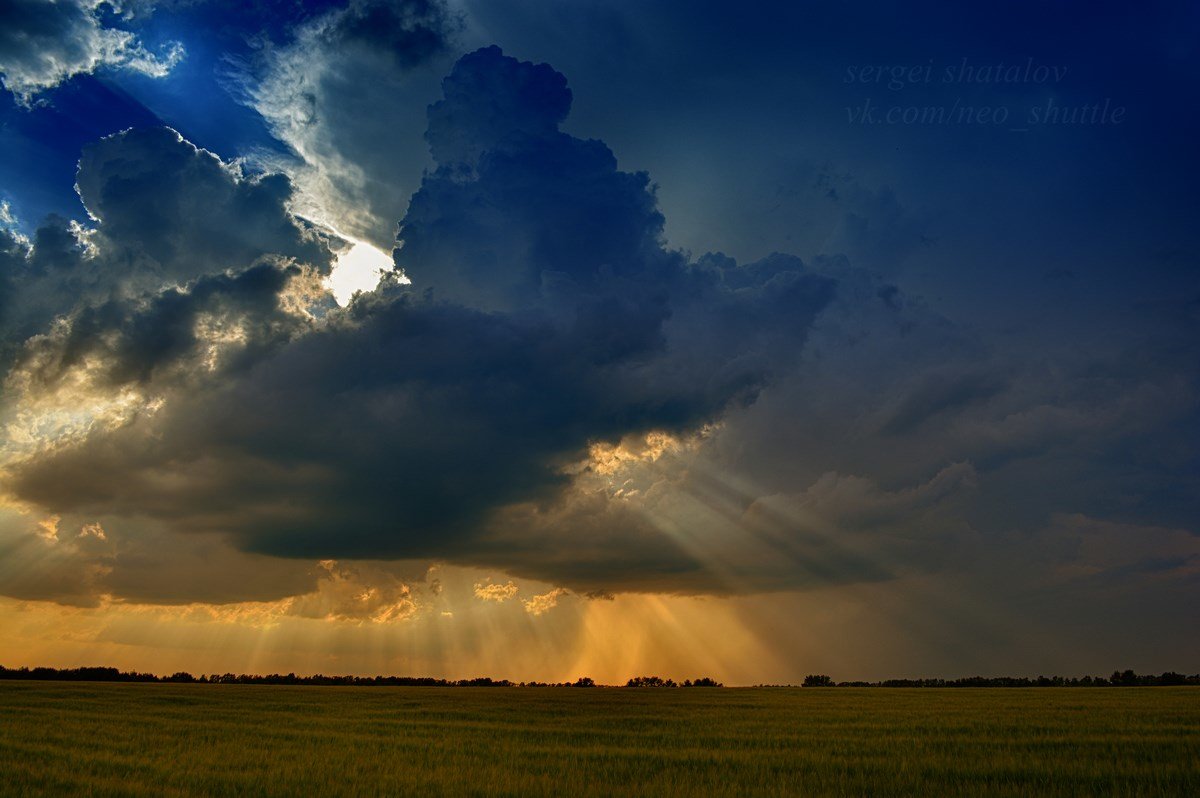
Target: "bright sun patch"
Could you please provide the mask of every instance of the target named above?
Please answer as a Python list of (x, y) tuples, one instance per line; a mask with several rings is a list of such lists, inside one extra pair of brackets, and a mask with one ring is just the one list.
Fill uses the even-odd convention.
[(360, 241), (353, 244), (351, 248), (338, 256), (326, 284), (333, 294), (339, 305), (346, 306), (357, 291), (371, 291), (376, 288), (383, 273), (394, 269), (391, 257), (370, 244)]

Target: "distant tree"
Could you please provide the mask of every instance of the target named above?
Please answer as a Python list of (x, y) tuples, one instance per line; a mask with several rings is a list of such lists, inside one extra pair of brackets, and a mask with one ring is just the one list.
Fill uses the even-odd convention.
[(589, 677), (581, 677), (571, 686), (578, 687), (595, 687), (595, 683), (593, 679)]
[(683, 687), (722, 687), (723, 684), (709, 677), (702, 677), (694, 680), (688, 680), (683, 683)]
[(834, 686), (833, 680), (827, 675), (810, 674), (803, 679), (802, 687), (830, 687)]
[(1138, 676), (1132, 669), (1128, 669), (1122, 672), (1118, 671), (1114, 671), (1113, 675), (1110, 677), (1110, 681), (1113, 686), (1136, 686), (1138, 683)]
[(669, 679), (665, 680), (657, 676), (644, 676), (632, 678), (626, 683), (626, 687), (643, 688), (677, 687), (676, 683)]

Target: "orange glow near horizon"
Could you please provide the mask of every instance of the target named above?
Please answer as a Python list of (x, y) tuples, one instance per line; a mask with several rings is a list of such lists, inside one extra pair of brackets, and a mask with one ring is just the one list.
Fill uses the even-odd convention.
[(738, 607), (745, 600), (624, 594), (610, 599), (591, 600), (522, 581), (521, 598), (499, 603), (465, 595), (456, 603), (439, 599), (412, 616), (383, 620), (295, 616), (295, 599), (225, 605), (200, 604), (160, 606), (113, 602), (92, 608), (70, 607), (47, 602), (0, 599), (0, 634), (6, 641), (5, 667), (102, 665), (164, 674), (185, 670), (193, 673), (270, 672), (424, 675), (448, 678), (487, 676), (522, 681), (568, 681), (587, 675), (602, 683), (622, 683), (633, 675), (660, 674), (680, 679), (710, 676), (731, 683), (750, 683), (787, 670), (772, 651), (742, 623)]
[[(0, 635), (7, 643), (1, 665), (70, 667), (101, 665), (158, 673), (271, 673), (433, 676), (452, 679), (484, 676), (515, 681), (571, 681), (586, 675), (603, 684), (619, 684), (636, 675), (660, 675), (678, 680), (708, 676), (729, 684), (798, 683), (807, 672), (832, 672), (845, 679), (881, 677), (878, 661), (869, 654), (885, 645), (902, 675), (919, 675), (936, 661), (937, 622), (926, 617), (928, 608), (911, 585), (877, 585), (839, 591), (797, 592), (738, 597), (698, 597), (636, 594), (594, 600), (552, 589), (539, 583), (515, 580), (520, 592), (501, 602), (478, 597), (472, 587), (490, 576), (474, 569), (438, 568), (438, 579), (446, 586), (435, 597), (414, 589), (416, 610), (378, 618), (321, 613), (330, 600), (309, 596), (269, 602), (167, 606), (111, 602), (87, 609), (37, 601), (0, 600)], [(552, 593), (555, 605), (535, 614), (528, 603)]]

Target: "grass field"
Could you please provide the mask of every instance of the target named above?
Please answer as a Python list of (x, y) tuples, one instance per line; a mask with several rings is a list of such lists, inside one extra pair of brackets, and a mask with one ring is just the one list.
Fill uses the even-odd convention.
[(1012, 795), (1200, 795), (1200, 688), (1038, 689), (760, 689), (376, 688), (0, 682), (0, 788), (4, 795), (614, 795)]

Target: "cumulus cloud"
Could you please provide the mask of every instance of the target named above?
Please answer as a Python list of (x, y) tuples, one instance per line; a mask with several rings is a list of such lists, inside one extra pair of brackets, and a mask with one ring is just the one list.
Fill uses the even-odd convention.
[(132, 32), (108, 26), (102, 19), (120, 4), (96, 0), (17, 0), (5, 4), (0, 14), (0, 82), (24, 104), (29, 105), (38, 94), (76, 75), (91, 73), (102, 68), (113, 68), (133, 71), (153, 77), (164, 77), (184, 56), (184, 48), (178, 43), (167, 44), (157, 54), (146, 48)]
[(436, 97), (439, 78), (451, 61), (449, 50), (459, 25), (451, 11), (439, 0), (353, 0), (346, 6), (328, 11), (298, 26), (287, 44), (262, 43), (253, 57), (238, 66), (229, 79), (237, 95), (262, 115), (275, 136), (291, 148), (294, 158), (282, 162), (275, 153), (259, 152), (254, 157), (273, 166), (286, 168), (301, 188), (298, 206), (302, 212), (352, 236), (388, 249), (411, 192), (419, 185), (422, 168), (428, 160), (422, 138), (425, 106)]
[(480, 582), (475, 584), (473, 590), (475, 597), (484, 601), (502, 603), (514, 597), (520, 590), (511, 580), (503, 584), (487, 582)]
[[(315, 322), (313, 313), (334, 305), (319, 283), (331, 264), (337, 241), (298, 221), (287, 209), (292, 192), (286, 177), (248, 174), (183, 140), (171, 129), (130, 130), (88, 146), (81, 159), (77, 182), (95, 227), (51, 217), (28, 239), (6, 228), (0, 234), (0, 373), (4, 378), (0, 458), (5, 468), (160, 407), (165, 394), (240, 370)], [(163, 532), (131, 519), (72, 516), (73, 529), (90, 543), (106, 542), (122, 551), (120, 568), (111, 557), (83, 547), (79, 534), (62, 535), (58, 513), (41, 517), (40, 538), (64, 543), (48, 551), (29, 535), (28, 506), (25, 515), (13, 515), (0, 536), (23, 568), (0, 577), (0, 589), (11, 595), (95, 604), (104, 594), (155, 601), (255, 599), (301, 589), (312, 577), (296, 576), (297, 566), (237, 553), (204, 537), (164, 544)]]
[(237, 165), (222, 162), (218, 157), (183, 140), (179, 134), (167, 128), (134, 129), (111, 136), (85, 148), (79, 164), (76, 187), (89, 215), (99, 222), (96, 245), (128, 261), (132, 269), (150, 271), (162, 284), (247, 266), (263, 255), (272, 254), (328, 268), (331, 255), (325, 239), (289, 211), (294, 192), (290, 179), (281, 174), (245, 175)]
[(77, 178), (78, 192), (95, 224), (94, 229), (51, 216), (28, 241), (11, 231), (0, 230), (0, 258), (6, 290), (0, 295), (0, 368), (15, 359), (27, 340), (31, 342), (25, 357), (42, 379), (82, 365), (92, 354), (107, 350), (110, 374), (117, 382), (146, 378), (153, 369), (198, 348), (202, 326), (236, 328), (238, 341), (261, 343), (290, 324), (285, 309), (287, 289), (299, 290), (306, 274), (314, 278), (329, 272), (339, 241), (295, 218), (288, 209), (293, 194), (289, 179), (281, 175), (250, 175), (183, 140), (174, 130), (162, 128), (125, 131), (90, 145), (82, 153)]
[[(248, 550), (298, 557), (431, 557), (483, 564), (508, 533), (493, 521), (506, 506), (555, 500), (573, 484), (572, 471), (595, 443), (639, 432), (689, 433), (720, 418), (727, 408), (751, 401), (775, 375), (788, 371), (812, 321), (830, 299), (833, 282), (808, 272), (797, 258), (778, 256), (745, 266), (720, 258), (693, 263), (661, 246), (662, 222), (647, 175), (618, 171), (615, 158), (602, 143), (574, 138), (556, 129), (571, 100), (563, 79), (547, 67), (519, 63), (491, 47), (462, 58), (446, 82), (446, 99), (430, 109), (429, 140), (443, 161), (425, 178), (403, 222), (398, 262), (413, 279), (412, 289), (396, 281), (296, 336), (269, 326), (262, 338), (283, 344), (257, 347), (253, 365), (201, 383), (182, 375), (175, 393), (161, 383), (164, 405), (14, 464), (10, 486), (25, 501), (82, 512), (146, 515), (181, 531), (226, 533)], [(170, 330), (159, 318), (172, 319), (185, 333), (155, 337), (151, 349), (124, 331), (103, 341), (116, 374), (136, 381), (161, 371), (156, 352), (175, 360), (195, 346), (193, 305), (257, 273), (250, 270), (216, 288), (197, 280), (183, 300), (167, 292), (141, 309), (147, 330)], [(123, 218), (122, 191), (95, 189), (93, 176), (116, 158), (85, 157), (79, 185), (106, 241), (127, 241), (159, 262), (192, 263), (181, 235), (138, 226), (133, 214), (119, 236), (108, 227)], [(550, 539), (539, 573), (552, 580), (554, 565), (592, 556), (593, 545), (564, 533)], [(678, 545), (655, 532), (646, 541), (679, 568)], [(293, 243), (309, 240), (294, 226), (261, 226)], [(98, 338), (82, 313), (71, 324), (88, 343)], [(155, 183), (139, 195), (145, 204), (165, 188)], [(494, 109), (482, 118), (472, 109), (486, 98)], [(284, 197), (286, 185), (267, 185), (269, 197)]]
[(316, 589), (312, 592), (286, 600), (286, 614), (317, 619), (380, 623), (387, 623), (406, 620), (416, 615), (418, 606), (411, 588), (391, 574), (376, 568), (367, 574), (362, 567), (347, 565), (330, 560), (319, 562), (319, 576)]
[(567, 590), (560, 588), (556, 588), (546, 593), (535, 595), (530, 599), (522, 602), (526, 612), (531, 615), (538, 616), (545, 614), (556, 607), (561, 596), (567, 595)]

